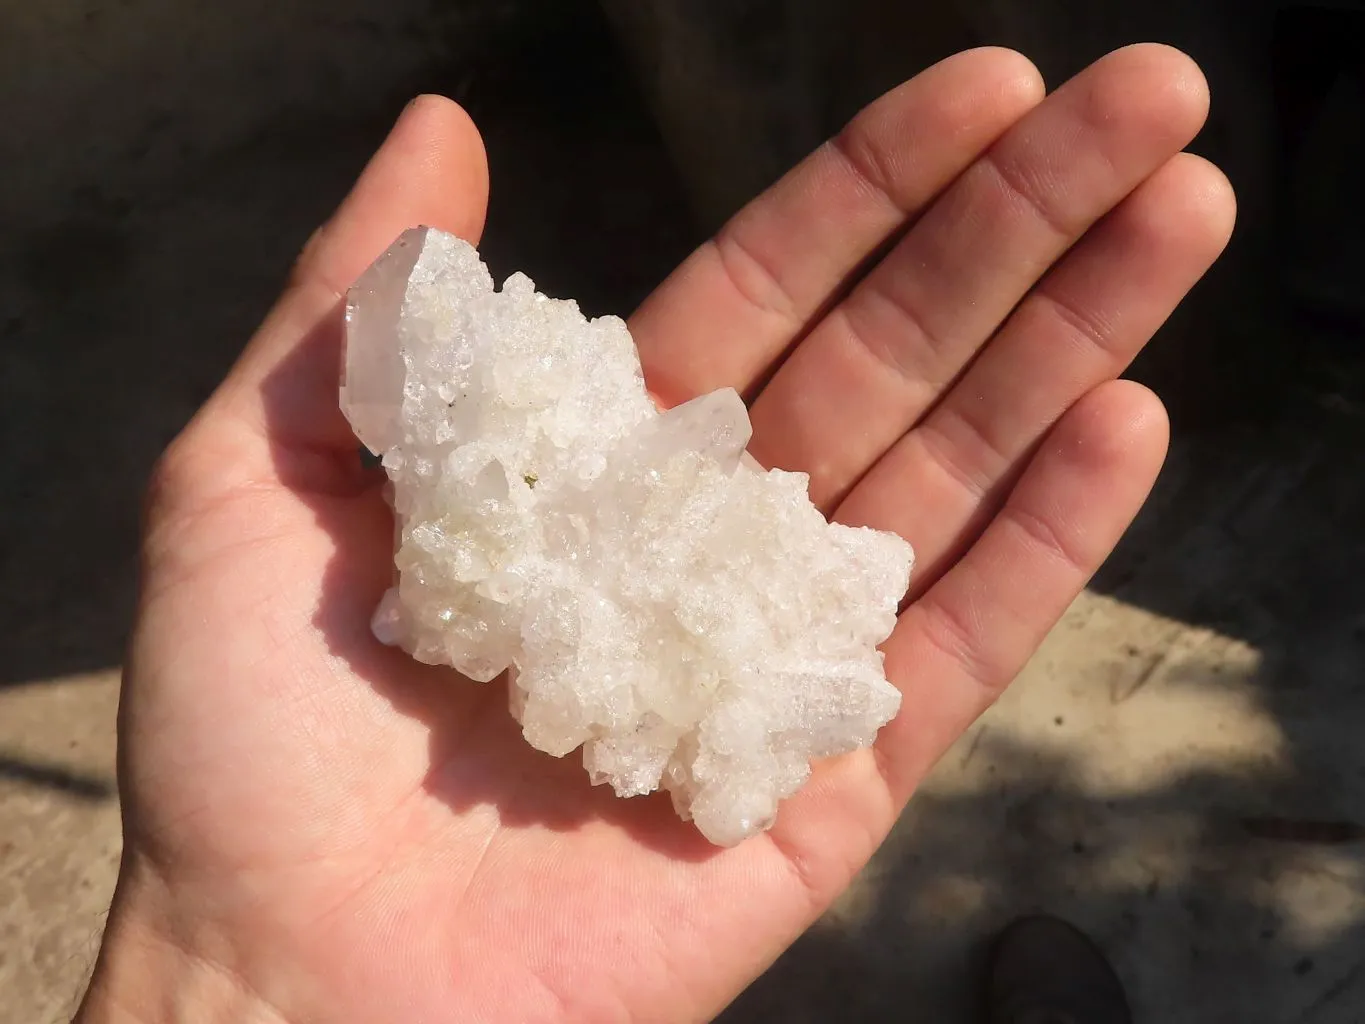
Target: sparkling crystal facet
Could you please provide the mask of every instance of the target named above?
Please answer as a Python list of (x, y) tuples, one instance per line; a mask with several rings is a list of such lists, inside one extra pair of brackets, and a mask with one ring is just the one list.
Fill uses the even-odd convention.
[(900, 693), (887, 682), (877, 645), (891, 633), (913, 560), (909, 545), (894, 535), (828, 523), (809, 501), (805, 475), (764, 470), (745, 453), (752, 427), (738, 394), (724, 389), (659, 414), (645, 389), (638, 354), (624, 323), (613, 316), (587, 322), (574, 303), (544, 298), (524, 275), (512, 276), (499, 293), (471, 245), (432, 229), (413, 229), (367, 271), (349, 295), (342, 407), (361, 441), (384, 460), (398, 524), (395, 585), (375, 613), (375, 635), (427, 662), (449, 665), (482, 682), (510, 669), (511, 707), (532, 746), (559, 757), (580, 748), (589, 777), (628, 797), (666, 788), (679, 812), (716, 844), (731, 845), (771, 824), (779, 803), (806, 781), (812, 760), (868, 746), (899, 709)]

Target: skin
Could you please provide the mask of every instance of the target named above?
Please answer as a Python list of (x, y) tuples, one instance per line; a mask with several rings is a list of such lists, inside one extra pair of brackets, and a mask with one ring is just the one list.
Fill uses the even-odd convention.
[(477, 241), (484, 217), (488, 173), (477, 129), (453, 102), (425, 96), (409, 106), (341, 209), (311, 240), (282, 298), (219, 389), (166, 453), (153, 478), (145, 530), (143, 595), (126, 674), (120, 731), (126, 850), (104, 946), (79, 1019), (85, 1022), (237, 1021), (704, 1020), (718, 1012), (810, 925), (873, 853), (930, 767), (1009, 683), (1118, 540), (1147, 495), (1165, 455), (1169, 429), (1160, 401), (1140, 385), (1115, 379), (1226, 245), (1235, 215), (1231, 189), (1218, 169), (1182, 151), (1203, 124), (1209, 99), (1200, 71), (1179, 52), (1147, 44), (1113, 53), (1050, 95), (1027, 59), (1002, 49), (961, 53), (881, 98), (684, 262), (632, 318), (651, 389), (668, 405), (720, 386), (735, 386), (752, 401), (757, 458), (811, 475), (813, 499), (839, 520), (899, 531), (916, 545), (920, 563), (900, 625), (884, 647), (889, 678), (905, 693), (904, 709), (871, 750), (823, 763), (766, 834), (725, 852), (709, 846), (658, 797), (623, 802), (589, 785), (579, 763), (538, 755), (520, 739), (501, 684), (471, 685), (375, 642), (367, 620), (391, 574), (391, 519), (337, 406), (341, 294), (405, 227), (426, 222)]

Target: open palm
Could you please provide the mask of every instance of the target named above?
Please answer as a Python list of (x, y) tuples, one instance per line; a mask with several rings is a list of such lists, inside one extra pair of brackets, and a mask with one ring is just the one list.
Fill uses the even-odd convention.
[(884, 651), (904, 708), (873, 749), (822, 764), (764, 837), (717, 851), (657, 797), (622, 802), (590, 784), (576, 759), (549, 759), (521, 741), (501, 683), (479, 686), (376, 643), (367, 622), (391, 574), (392, 519), (337, 407), (341, 292), (405, 227), (424, 222), (477, 239), (488, 191), (482, 146), (470, 121), (450, 102), (429, 97), (412, 104), (334, 219), (311, 242), (286, 293), (225, 383), (162, 459), (149, 506), (142, 608), (132, 647), (121, 724), (127, 855), (103, 956), (85, 1011), (88, 1019), (164, 1020), (188, 989), (230, 1018), (277, 1021), (700, 1020), (715, 1014), (807, 927), (869, 858), (928, 768), (1012, 678), (1118, 539), (1145, 497), (1164, 456), (1167, 424), (1155, 396), (1116, 377), (1222, 249), (1232, 225), (1232, 193), (1216, 168), (1180, 152), (1202, 125), (1208, 99), (1198, 69), (1175, 51), (1147, 45), (1113, 54), (1044, 100), (1038, 74), (1021, 56), (993, 49), (958, 55), (882, 98), (690, 257), (632, 318), (650, 387), (668, 405), (725, 385), (750, 398), (757, 459), (810, 474), (812, 499), (833, 517), (903, 533), (920, 556), (910, 602)]

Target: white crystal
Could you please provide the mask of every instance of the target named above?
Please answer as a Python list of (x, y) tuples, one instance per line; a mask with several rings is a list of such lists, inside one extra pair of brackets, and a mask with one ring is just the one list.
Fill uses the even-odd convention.
[(530, 744), (557, 757), (579, 749), (593, 783), (610, 783), (621, 797), (668, 789), (679, 814), (719, 845), (732, 845), (772, 824), (779, 801), (798, 790), (815, 760), (869, 746), (901, 704), (876, 648), (894, 627), (914, 556), (898, 536), (828, 523), (809, 500), (805, 475), (763, 470), (744, 452), (752, 431), (746, 408), (734, 390), (718, 391), (661, 414), (647, 394), (635, 345), (620, 318), (584, 319), (573, 302), (547, 299), (522, 275), (513, 275), (498, 293), (472, 245), (433, 229), (408, 231), (360, 280), (349, 295), (342, 405), (360, 440), (381, 458), (390, 479), (397, 522), (396, 583), (374, 615), (374, 633), (423, 661), (452, 666), (471, 679), (488, 682), (508, 669), (511, 706)]

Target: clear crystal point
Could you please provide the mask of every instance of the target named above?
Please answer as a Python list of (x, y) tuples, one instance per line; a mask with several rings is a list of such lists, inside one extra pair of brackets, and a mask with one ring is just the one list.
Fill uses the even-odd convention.
[(406, 369), (396, 332), (412, 271), (424, 247), (427, 231), (424, 227), (408, 231), (360, 277), (348, 294), (345, 307), (346, 344), (341, 387), (341, 406), (361, 442), (378, 456), (402, 442), (400, 413)]

